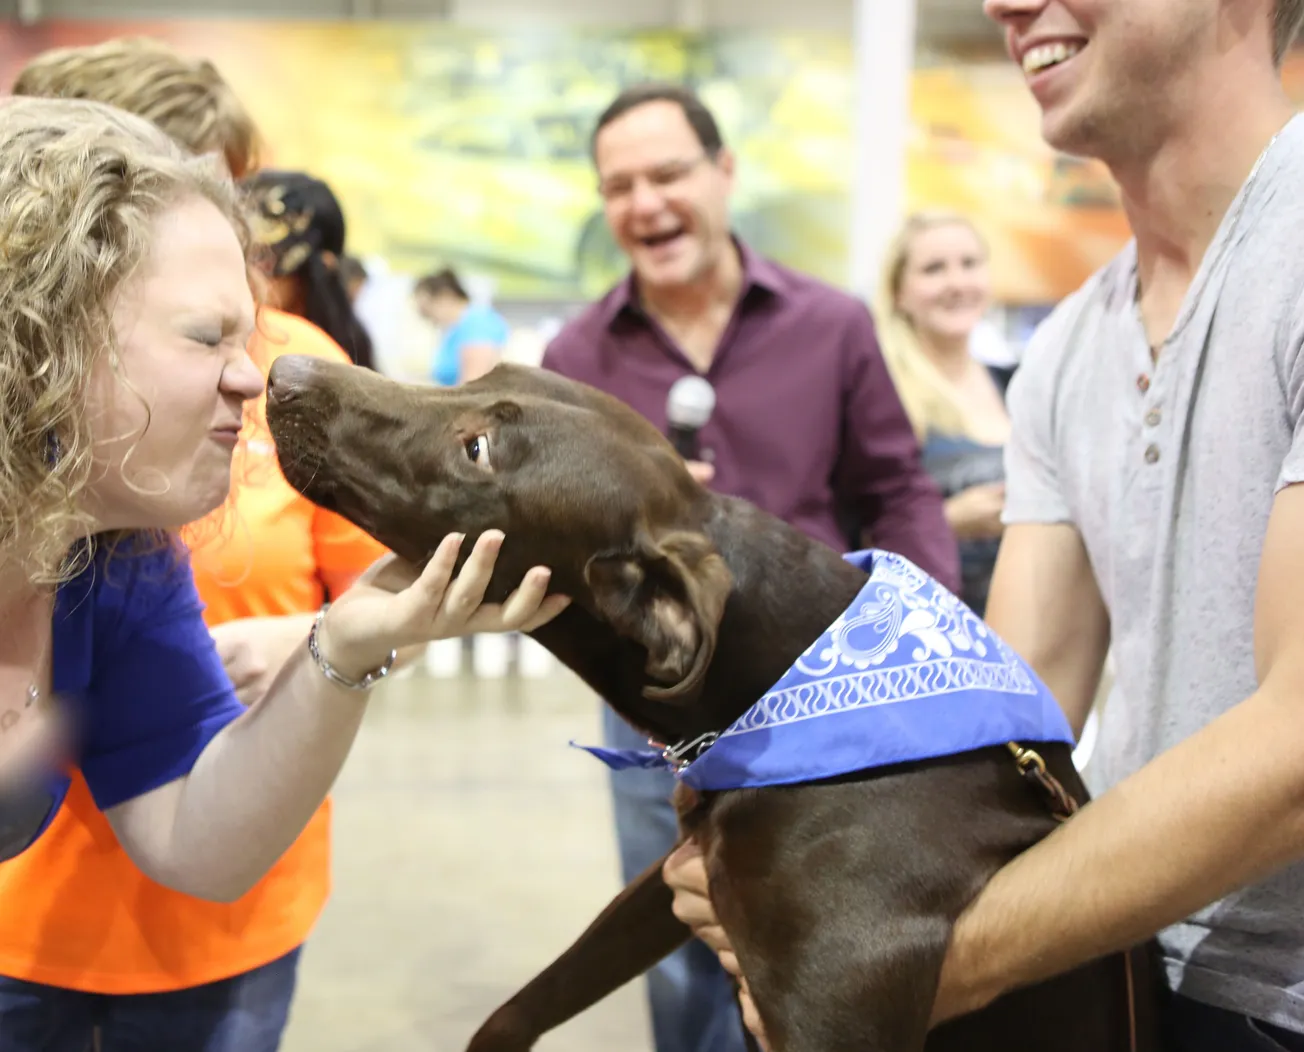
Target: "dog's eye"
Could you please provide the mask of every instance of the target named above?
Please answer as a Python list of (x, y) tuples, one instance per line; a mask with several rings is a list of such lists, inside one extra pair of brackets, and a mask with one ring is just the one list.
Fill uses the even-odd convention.
[(491, 471), (492, 466), (490, 456), (490, 443), (488, 435), (482, 434), (466, 442), (464, 448), (469, 459), (480, 468)]

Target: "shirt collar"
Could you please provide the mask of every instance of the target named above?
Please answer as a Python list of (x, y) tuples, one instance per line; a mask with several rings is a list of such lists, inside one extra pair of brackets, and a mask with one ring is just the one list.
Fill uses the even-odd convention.
[[(732, 240), (739, 253), (743, 269), (742, 301), (754, 287), (774, 296), (782, 296), (788, 289), (788, 282), (785, 274), (776, 264), (755, 252), (735, 236)], [(645, 316), (638, 306), (636, 278), (632, 271), (608, 293), (603, 313), (603, 324), (609, 329), (623, 314), (641, 318)]]

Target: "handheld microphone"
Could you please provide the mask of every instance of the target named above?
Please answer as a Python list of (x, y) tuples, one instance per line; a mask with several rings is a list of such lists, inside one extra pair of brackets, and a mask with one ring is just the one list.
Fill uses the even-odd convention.
[(711, 384), (699, 375), (687, 375), (679, 379), (671, 386), (666, 403), (666, 411), (668, 426), (668, 437), (679, 454), (686, 460), (701, 460), (697, 437), (701, 428), (709, 421), (715, 405), (715, 393)]

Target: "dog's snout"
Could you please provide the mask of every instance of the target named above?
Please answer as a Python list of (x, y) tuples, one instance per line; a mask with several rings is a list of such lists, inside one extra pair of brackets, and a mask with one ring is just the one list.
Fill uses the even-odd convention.
[(270, 402), (284, 404), (291, 401), (304, 390), (315, 367), (315, 359), (301, 355), (287, 355), (277, 359), (272, 365), (269, 371), (267, 385), (267, 395)]

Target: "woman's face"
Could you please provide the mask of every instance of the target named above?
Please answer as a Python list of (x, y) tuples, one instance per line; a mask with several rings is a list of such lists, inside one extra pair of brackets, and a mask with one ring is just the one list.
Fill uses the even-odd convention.
[(173, 206), (155, 219), (150, 250), (138, 271), (123, 284), (114, 308), (113, 321), (119, 352), (116, 364), (103, 354), (94, 367), (88, 404), (95, 468), (87, 496), (88, 508), (102, 529), (177, 528), (201, 518), (222, 503), (229, 489), (232, 457), (242, 420), (243, 403), (261, 393), (264, 380), (245, 350), (254, 325), (254, 307), (241, 248), (231, 224), (212, 203), (195, 196)]
[(909, 244), (896, 306), (912, 323), (923, 338), (951, 342), (966, 340), (989, 308), (991, 291), (986, 251), (976, 232), (966, 224), (957, 222), (931, 226), (915, 234)]

